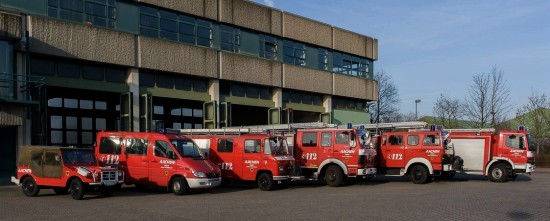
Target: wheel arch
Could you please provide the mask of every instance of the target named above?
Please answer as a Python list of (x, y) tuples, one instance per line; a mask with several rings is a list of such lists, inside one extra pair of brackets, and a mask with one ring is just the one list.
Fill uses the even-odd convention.
[[(434, 174), (432, 165), (431, 164), (427, 159), (423, 158), (414, 158), (410, 160), (409, 160), (406, 165), (405, 168), (405, 174), (410, 174), (410, 170), (413, 166), (417, 165), (421, 165), (426, 167), (428, 170), (429, 175), (433, 175)], [(403, 173), (402, 175), (404, 175)]]
[(484, 175), (488, 175), (491, 167), (494, 165), (499, 164), (497, 163), (502, 163), (508, 166), (513, 170), (514, 168), (514, 164), (509, 158), (497, 157), (487, 163), (485, 170)]
[(166, 185), (166, 188), (167, 192), (171, 192), (172, 191), (171, 187), (172, 189), (172, 183), (174, 179), (180, 177), (186, 180), (185, 176), (184, 176), (181, 174), (172, 174), (172, 175), (168, 181)]
[(342, 171), (344, 175), (348, 176), (348, 168), (346, 164), (340, 160), (339, 159), (329, 158), (331, 159), (327, 159), (321, 163), (317, 171), (320, 176), (324, 176), (324, 174), (327, 168), (331, 165), (338, 165)]

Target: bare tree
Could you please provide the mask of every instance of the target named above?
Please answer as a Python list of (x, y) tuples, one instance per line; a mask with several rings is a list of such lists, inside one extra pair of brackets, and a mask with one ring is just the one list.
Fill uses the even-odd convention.
[(530, 134), (534, 137), (540, 138), (550, 136), (550, 101), (546, 94), (539, 94), (533, 91), (528, 98), (528, 103), (517, 109), (516, 114), (516, 118), (520, 124), (525, 125), (529, 127)]
[(473, 76), (473, 83), (470, 87), (470, 91), (465, 101), (465, 115), (472, 121), (478, 122), (478, 127), (485, 127), (489, 125), (496, 128), (500, 123), (504, 121), (507, 113), (510, 109), (509, 100), (510, 91), (506, 84), (503, 72), (494, 66), (489, 73), (482, 73)]
[(458, 121), (462, 117), (463, 113), (461, 103), (459, 99), (450, 98), (440, 93), (440, 97), (437, 100), (433, 108), (433, 112), (435, 119), (436, 124), (442, 125), (446, 128), (457, 128), (459, 125)]
[(375, 105), (371, 109), (372, 117), (371, 121), (374, 123), (385, 122), (389, 122), (389, 118), (385, 116), (389, 116), (397, 112), (397, 106), (399, 103), (399, 97), (398, 90), (393, 81), (392, 82), (392, 77), (383, 70), (381, 70), (375, 73), (374, 78), (378, 83), (378, 99)]

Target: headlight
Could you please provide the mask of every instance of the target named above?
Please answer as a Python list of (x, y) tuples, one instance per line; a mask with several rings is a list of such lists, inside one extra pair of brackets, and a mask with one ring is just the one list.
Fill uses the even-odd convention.
[(281, 172), (285, 171), (285, 166), (280, 166), (279, 165), (278, 170)]
[(192, 170), (193, 175), (200, 178), (204, 178), (206, 177), (205, 173), (197, 171)]

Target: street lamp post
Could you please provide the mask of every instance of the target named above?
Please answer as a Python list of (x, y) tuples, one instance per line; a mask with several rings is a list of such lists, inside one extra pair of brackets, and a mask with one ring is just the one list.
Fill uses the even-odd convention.
[(420, 99), (416, 99), (415, 102), (415, 119), (418, 120), (418, 113), (417, 106), (418, 108), (418, 103), (422, 102), (421, 101)]

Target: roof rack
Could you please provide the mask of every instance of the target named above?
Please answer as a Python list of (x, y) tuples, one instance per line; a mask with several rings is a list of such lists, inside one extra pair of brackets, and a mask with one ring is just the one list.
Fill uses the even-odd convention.
[(477, 129), (447, 129), (443, 130), (451, 133), (456, 132), (474, 132), (478, 133), (485, 132), (494, 133), (496, 130), (493, 128), (481, 128)]
[[(413, 121), (409, 122), (397, 122), (389, 123), (367, 124), (352, 124), (352, 127), (357, 128), (363, 128), (368, 130), (372, 130), (381, 129), (388, 130), (395, 129), (393, 130), (402, 129), (417, 129), (424, 128), (428, 125), (426, 122), (418, 121)], [(338, 128), (346, 128), (349, 126), (345, 125), (339, 125)]]
[(166, 133), (172, 134), (189, 135), (238, 135), (250, 133), (252, 132), (248, 129), (242, 128), (233, 128), (211, 129), (174, 129), (169, 128), (165, 129)]

